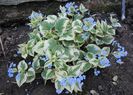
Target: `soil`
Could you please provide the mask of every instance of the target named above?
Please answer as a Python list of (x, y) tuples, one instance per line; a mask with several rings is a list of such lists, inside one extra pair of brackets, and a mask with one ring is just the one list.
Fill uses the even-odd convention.
[[(121, 45), (125, 47), (125, 48), (128, 52), (128, 56), (124, 59), (124, 63), (122, 65), (114, 64), (111, 67), (101, 70), (101, 74), (97, 77), (93, 75), (93, 70), (86, 73), (87, 77), (87, 79), (85, 80), (82, 93), (78, 93), (78, 95), (91, 95), (92, 90), (96, 93), (92, 95), (133, 95), (133, 44), (133, 12), (132, 14), (133, 8), (133, 4), (129, 2), (127, 9), (127, 18), (125, 21), (121, 22), (122, 24), (122, 28), (117, 29), (117, 33), (116, 37), (118, 41)], [(2, 40), (3, 46), (4, 46), (5, 56), (4, 56), (1, 47), (0, 50), (0, 95), (56, 95), (54, 86), (55, 85), (50, 82), (49, 81), (45, 87), (44, 84), (43, 80), (39, 78), (30, 84), (25, 84), (21, 87), (19, 88), (16, 84), (14, 79), (15, 78), (11, 79), (7, 76), (7, 69), (9, 65), (12, 61), (17, 63), (18, 57), (17, 58), (16, 55), (18, 44), (20, 44), (28, 40), (28, 33), (32, 31), (31, 30), (29, 26), (27, 25), (28, 21), (27, 19), (22, 19), (24, 18), (23, 14), (22, 17), (20, 14), (20, 17), (14, 20), (14, 18), (11, 20), (6, 20), (2, 23), (0, 25), (0, 36)], [(25, 17), (26, 18), (32, 10), (39, 10), (39, 5), (41, 9), (42, 8), (44, 13), (48, 11), (46, 10), (50, 8), (51, 7), (44, 7), (40, 5), (33, 4), (34, 8), (28, 3), (30, 6), (29, 8), (27, 4), (21, 6), (24, 6), (20, 8), (23, 13), (26, 14)], [(4, 9), (0, 15), (1, 16), (5, 19), (7, 19), (2, 16), (5, 14), (10, 15), (10, 7), (6, 7), (2, 6), (1, 9), (3, 8)], [(114, 84), (113, 80), (113, 77), (117, 75), (118, 76), (118, 80)], [(56, 3), (52, 3), (52, 4), (58, 8), (59, 4), (57, 5)], [(49, 14), (50, 13), (55, 14), (56, 12), (51, 11), (47, 13)], [(72, 94), (67, 94), (68, 95), (74, 95)], [(4, 10), (8, 10), (9, 11), (4, 11)], [(66, 95), (66, 94), (62, 94), (62, 95)], [(46, 3), (49, 4), (51, 4), (50, 3)]]

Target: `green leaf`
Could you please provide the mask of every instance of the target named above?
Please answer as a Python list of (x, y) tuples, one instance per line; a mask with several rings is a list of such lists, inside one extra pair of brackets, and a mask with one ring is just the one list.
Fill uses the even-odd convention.
[(27, 70), (28, 66), (26, 62), (23, 60), (21, 61), (20, 61), (17, 67), (18, 68), (18, 72), (25, 72), (23, 71)]
[(39, 28), (41, 33), (43, 34), (48, 31), (51, 31), (54, 26), (55, 25), (51, 23), (46, 20), (44, 20), (44, 21), (40, 23)]
[(37, 43), (36, 44), (33, 48), (33, 50), (32, 48), (33, 52), (35, 52), (41, 55), (45, 54), (44, 53), (44, 41), (40, 41)]
[(87, 11), (88, 11), (83, 4), (80, 4), (79, 9), (82, 13), (83, 14)]
[(47, 17), (47, 21), (51, 23), (52, 24), (54, 24), (56, 22), (57, 18), (57, 16), (55, 15), (48, 15)]
[(91, 64), (95, 67), (97, 67), (99, 63), (99, 60), (94, 58), (92, 59), (90, 59), (89, 62)]
[(46, 80), (50, 79), (55, 78), (55, 74), (54, 70), (50, 69), (44, 69), (44, 70), (41, 74), (42, 78)]
[(89, 52), (95, 54), (99, 54), (101, 50), (100, 47), (96, 46), (98, 45), (92, 44), (88, 44), (86, 47), (88, 51)]
[(20, 52), (22, 57), (25, 59), (28, 55), (28, 48), (27, 50), (28, 46), (27, 44), (20, 44), (19, 47), (19, 52)]
[(27, 78), (26, 83), (28, 83), (32, 82), (35, 78), (35, 71), (31, 66), (31, 69), (30, 67), (26, 73)]
[(81, 20), (78, 19), (72, 22), (72, 27), (78, 27), (76, 26), (82, 27), (83, 26), (83, 22), (82, 24)]
[(88, 52), (85, 56), (85, 59), (88, 61), (96, 57), (95, 56), (93, 53)]
[(59, 90), (62, 90), (63, 92), (64, 88), (64, 87), (60, 85), (60, 83), (57, 79), (55, 82), (55, 88)]
[(78, 43), (84, 43), (84, 40), (83, 35), (79, 34), (77, 34), (75, 38), (75, 42)]
[(112, 36), (106, 36), (101, 39), (105, 42), (104, 43), (108, 45), (112, 43), (114, 39), (114, 37)]
[(92, 65), (90, 63), (83, 60), (79, 61), (78, 60), (77, 64), (81, 64), (80, 69), (81, 72), (83, 73), (89, 70), (90, 68), (91, 70)]
[(75, 14), (74, 16), (74, 20), (81, 19), (84, 17), (83, 15), (79, 14)]
[(63, 30), (66, 29), (67, 26), (69, 21), (67, 18), (59, 18), (56, 23), (55, 26), (55, 30), (56, 30), (58, 35), (61, 35)]
[(62, 36), (60, 36), (59, 40), (63, 40), (70, 41), (74, 40), (75, 36), (75, 33), (71, 30), (67, 31), (66, 31), (62, 33)]
[(110, 52), (110, 47), (103, 47), (101, 51), (102, 52), (103, 51), (104, 52), (104, 56), (108, 56)]
[(26, 82), (27, 78), (27, 77), (25, 73), (18, 73), (16, 76), (16, 82), (19, 87), (21, 86)]
[(36, 70), (38, 70), (40, 67), (40, 61), (39, 56), (35, 56), (32, 63), (32, 67)]
[(81, 74), (80, 70), (80, 66), (82, 65), (79, 64), (74, 66), (69, 66), (68, 71), (67, 69), (68, 75), (68, 76), (72, 77), (77, 76)]
[(76, 33), (82, 33), (83, 31), (82, 27), (78, 26), (73, 27), (73, 28), (72, 32), (73, 31)]
[(104, 41), (100, 39), (96, 38), (96, 40), (95, 40), (97, 45), (101, 45), (104, 44)]
[(61, 70), (65, 70), (65, 72), (68, 68), (68, 67), (64, 61), (62, 60), (58, 60), (54, 62), (54, 65), (56, 69)]

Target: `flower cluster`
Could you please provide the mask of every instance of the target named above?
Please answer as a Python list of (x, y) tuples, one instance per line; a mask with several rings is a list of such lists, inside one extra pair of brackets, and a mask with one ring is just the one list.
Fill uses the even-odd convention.
[(43, 16), (43, 14), (39, 12), (39, 13), (33, 11), (31, 15), (30, 14), (29, 19), (33, 20), (32, 19), (42, 18)]
[(74, 4), (76, 3), (73, 2), (69, 2), (71, 3), (67, 3), (65, 6), (66, 10), (66, 14), (69, 15), (71, 15), (75, 13), (73, 12), (78, 13), (79, 13), (78, 10), (78, 6)]
[(46, 56), (42, 56), (44, 57), (40, 57), (41, 60), (45, 62), (49, 60), (50, 59)]
[(100, 61), (100, 65), (104, 67), (109, 67), (111, 65), (109, 59), (105, 57), (103, 58), (101, 58)]
[[(64, 78), (59, 81), (61, 86), (65, 87), (66, 85), (70, 85), (71, 86), (75, 84), (79, 84), (78, 85), (81, 90), (83, 85), (83, 80), (87, 79), (86, 78), (86, 76), (85, 75), (81, 75), (77, 77), (72, 77)], [(62, 90), (57, 89), (56, 92), (57, 94), (61, 94), (62, 92)]]
[(9, 67), (8, 70), (8, 75), (10, 78), (14, 76), (14, 72), (13, 68), (16, 67), (16, 64), (12, 62)]
[(96, 70), (98, 69), (96, 67), (94, 70), (94, 75), (97, 76), (100, 74), (100, 70)]
[(89, 31), (94, 28), (94, 27), (96, 24), (96, 23), (92, 17), (88, 17), (90, 18), (84, 18), (83, 21), (85, 25), (83, 27), (84, 32), (85, 31)]
[(119, 45), (121, 44), (116, 41), (113, 41), (112, 45), (117, 46), (117, 51), (114, 51), (113, 54), (116, 59), (116, 63), (121, 64), (123, 63), (122, 58), (126, 57), (128, 53), (123, 46)]

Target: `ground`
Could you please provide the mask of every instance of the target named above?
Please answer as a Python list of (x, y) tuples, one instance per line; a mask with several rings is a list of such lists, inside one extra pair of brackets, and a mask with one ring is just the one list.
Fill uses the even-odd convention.
[[(132, 11), (133, 9), (132, 4), (128, 4), (127, 14), (127, 18), (125, 21), (121, 22), (122, 24), (122, 28), (117, 29), (117, 33), (116, 38), (119, 43), (121, 43), (121, 45), (125, 47), (125, 48), (128, 52), (128, 56), (124, 59), (124, 64), (120, 65), (114, 63), (111, 67), (101, 70), (101, 74), (97, 77), (93, 75), (93, 70), (90, 71), (86, 73), (87, 77), (87, 79), (85, 80), (82, 93), (78, 93), (78, 95), (91, 95), (92, 91), (96, 93), (92, 95), (133, 95), (133, 46), (133, 15)], [(19, 88), (15, 83), (14, 79), (10, 79), (7, 75), (7, 69), (9, 65), (12, 61), (17, 62), (18, 58), (20, 57), (16, 57), (16, 52), (18, 47), (17, 45), (24, 42), (28, 40), (28, 35), (27, 35), (31, 30), (27, 24), (29, 20), (22, 20), (20, 14), (20, 18), (14, 21), (8, 21), (1, 24), (2, 33), (0, 30), (0, 36), (2, 40), (4, 46), (4, 50), (6, 54), (5, 58), (2, 52), (2, 50), (0, 47), (0, 93), (4, 95), (56, 95), (55, 92), (54, 83), (53, 85), (50, 81), (45, 87), (43, 80), (40, 78), (36, 79), (33, 83), (29, 84), (26, 84)], [(118, 76), (118, 80), (114, 83), (113, 78), (114, 76)], [(8, 11), (3, 11), (3, 13), (8, 15)], [(26, 9), (31, 11), (32, 9), (25, 7), (28, 8)], [(22, 10), (24, 11), (26, 15), (26, 11)], [(66, 94), (61, 94), (64, 95)]]

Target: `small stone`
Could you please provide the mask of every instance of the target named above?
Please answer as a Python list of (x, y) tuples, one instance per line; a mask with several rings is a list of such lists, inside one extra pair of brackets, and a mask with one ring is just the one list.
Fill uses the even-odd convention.
[(118, 80), (118, 76), (116, 75), (113, 77), (113, 81), (116, 82)]
[(115, 85), (117, 85), (117, 83), (115, 82), (111, 82)]
[(25, 89), (25, 92), (29, 91), (27, 90), (29, 89)]
[(98, 93), (94, 90), (90, 90), (90, 93), (93, 95), (99, 95), (99, 93)]
[(98, 88), (101, 92), (103, 89), (104, 88), (100, 85), (99, 84)]

